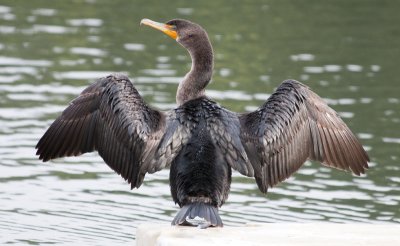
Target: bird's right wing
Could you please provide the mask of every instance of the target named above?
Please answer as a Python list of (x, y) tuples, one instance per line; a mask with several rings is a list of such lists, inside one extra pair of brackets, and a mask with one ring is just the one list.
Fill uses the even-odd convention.
[(55, 120), (37, 144), (37, 154), (43, 161), (66, 156), (75, 156), (96, 150), (109, 166), (131, 184), (132, 188), (140, 186), (146, 173), (158, 171), (167, 164), (152, 161), (165, 128), (166, 122), (166, 115), (147, 106), (142, 98), (127, 77), (122, 75), (112, 75), (98, 80), (83, 91), (80, 96), (73, 100), (60, 116)]
[(292, 80), (288, 80), (283, 82), (265, 103), (257, 110), (240, 116), (241, 128), (241, 138), (246, 150), (249, 159), (254, 169), (254, 175), (261, 191), (266, 193), (268, 188), (273, 186), (287, 178), (294, 172), (308, 159), (316, 160), (327, 166), (345, 170), (350, 170), (357, 175), (364, 172), (368, 165), (369, 159), (361, 144), (335, 111), (328, 106), (321, 98), (307, 87), (299, 82)]

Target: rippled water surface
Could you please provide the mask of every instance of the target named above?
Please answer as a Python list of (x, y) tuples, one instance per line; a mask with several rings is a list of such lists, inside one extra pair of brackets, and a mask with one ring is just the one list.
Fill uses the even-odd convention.
[(203, 1), (189, 4), (185, 1), (168, 2), (87, 0), (83, 1), (20, 1), (2, 0), (0, 7), (0, 244), (39, 244), (130, 245), (134, 243), (136, 226), (142, 223), (159, 221), (169, 223), (177, 210), (170, 196), (168, 182), (168, 169), (148, 176), (140, 189), (131, 190), (121, 177), (112, 172), (95, 153), (43, 163), (36, 159), (34, 146), (58, 113), (94, 79), (115, 72), (123, 72), (133, 79), (137, 88), (149, 103), (162, 109), (174, 108), (176, 86), (190, 67), (190, 58), (184, 49), (167, 37), (149, 28), (139, 27), (140, 19), (147, 18), (164, 21), (177, 17), (190, 19), (203, 25), (208, 31), (216, 52), (215, 73), (207, 94), (224, 106), (235, 111), (253, 110), (265, 101), (282, 80), (289, 78), (298, 79), (311, 87), (335, 109), (358, 136), (371, 157), (370, 169), (366, 175), (358, 177), (308, 162), (291, 178), (269, 191), (267, 196), (259, 192), (254, 181), (234, 173), (230, 197), (220, 212), (226, 225), (240, 225), (247, 222), (313, 221), (383, 223), (400, 223), (400, 83), (398, 75), (400, 60), (399, 3), (395, 1), (242, 1), (225, 6), (221, 1)]

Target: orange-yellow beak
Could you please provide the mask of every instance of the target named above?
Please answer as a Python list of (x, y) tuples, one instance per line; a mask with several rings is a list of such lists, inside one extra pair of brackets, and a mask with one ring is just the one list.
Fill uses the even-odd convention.
[(170, 37), (176, 40), (178, 37), (178, 35), (176, 31), (174, 26), (166, 24), (153, 21), (149, 19), (142, 19), (140, 23), (140, 25), (144, 24), (160, 31), (164, 33)]

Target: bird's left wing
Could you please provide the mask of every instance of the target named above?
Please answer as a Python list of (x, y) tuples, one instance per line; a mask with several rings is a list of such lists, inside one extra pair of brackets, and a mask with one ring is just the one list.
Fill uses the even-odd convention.
[(128, 78), (122, 75), (110, 75), (95, 82), (85, 89), (63, 112), (52, 124), (37, 144), (37, 154), (43, 161), (66, 156), (75, 156), (96, 150), (109, 166), (131, 184), (132, 188), (140, 186), (146, 173), (158, 171), (167, 164), (153, 161), (153, 156), (164, 133), (167, 119), (166, 114), (148, 107)]

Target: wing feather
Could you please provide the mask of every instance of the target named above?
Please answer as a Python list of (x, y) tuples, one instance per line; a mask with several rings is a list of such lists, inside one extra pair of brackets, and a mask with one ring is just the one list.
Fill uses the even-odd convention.
[(362, 146), (354, 135), (333, 109), (328, 106), (321, 98), (307, 87), (299, 82), (292, 80), (288, 80), (283, 82), (274, 94), (256, 111), (240, 115), (241, 133), (241, 138), (252, 166), (255, 171), (254, 175), (261, 191), (267, 192), (267, 189), (286, 179), (302, 165), (307, 159), (316, 160), (327, 166), (343, 170), (349, 170), (358, 175), (365, 172), (368, 167), (369, 158)]
[(250, 163), (247, 155), (252, 153), (246, 153), (240, 137), (240, 122), (237, 114), (231, 112), (219, 106), (211, 101), (204, 101), (211, 104), (212, 102), (212, 106), (207, 106), (214, 109), (208, 111), (209, 115), (206, 117), (207, 121), (207, 128), (211, 135), (215, 145), (218, 148), (224, 159), (231, 167), (236, 170), (242, 174), (250, 177), (254, 176), (254, 170)]
[(44, 161), (65, 156), (74, 156), (97, 150), (107, 164), (134, 187), (139, 187), (143, 180), (145, 173), (157, 171), (164, 166), (155, 165), (149, 157), (157, 148), (165, 129), (166, 119), (164, 114), (147, 106), (142, 98), (127, 77), (122, 75), (110, 75), (95, 82), (84, 90), (64, 111), (54, 122), (39, 141), (36, 147), (38, 157)]

